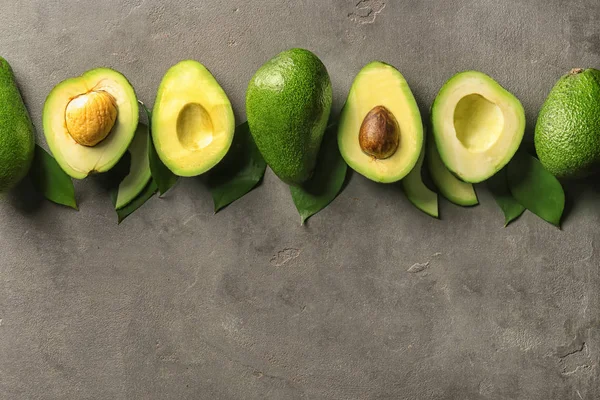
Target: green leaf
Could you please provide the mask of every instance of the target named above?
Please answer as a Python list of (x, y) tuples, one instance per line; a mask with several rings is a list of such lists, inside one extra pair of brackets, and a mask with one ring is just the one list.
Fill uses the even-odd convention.
[(518, 202), (513, 196), (510, 191), (508, 185), (506, 168), (504, 168), (489, 179), (486, 183), (496, 202), (503, 212), (505, 217), (505, 227), (513, 221), (522, 215), (526, 208)]
[(221, 162), (209, 172), (207, 182), (213, 198), (215, 212), (237, 200), (249, 192), (260, 182), (264, 175), (266, 167), (266, 163), (258, 149), (251, 135), (247, 121), (236, 128), (232, 144), (228, 152)]
[(302, 225), (310, 217), (323, 209), (334, 200), (342, 188), (346, 176), (347, 166), (339, 151), (337, 140), (336, 127), (334, 126), (327, 129), (312, 178), (300, 187), (290, 186), (293, 201), (301, 217)]
[(133, 200), (129, 203), (116, 211), (118, 218), (118, 222), (119, 224), (128, 216), (139, 208), (157, 192), (158, 188), (155, 182), (151, 180), (141, 193)]
[(560, 228), (560, 222), (564, 208), (565, 202), (565, 195), (562, 187), (560, 183), (551, 173), (547, 171), (537, 159), (524, 152), (518, 152), (508, 166), (508, 183), (510, 191), (516, 200), (526, 208), (546, 221)]
[(43, 195), (47, 199), (58, 204), (67, 206), (77, 210), (78, 208), (76, 203), (74, 187), (71, 177), (63, 171), (55, 159), (36, 143), (33, 163), (29, 173), (32, 182), (37, 191)]
[(168, 190), (174, 186), (179, 177), (169, 170), (160, 159), (153, 142), (151, 131), (151, 110), (146, 107), (145, 104), (139, 101), (147, 116), (149, 129), (148, 142), (148, 147), (150, 167), (153, 180), (154, 180), (158, 188), (160, 195), (164, 195)]

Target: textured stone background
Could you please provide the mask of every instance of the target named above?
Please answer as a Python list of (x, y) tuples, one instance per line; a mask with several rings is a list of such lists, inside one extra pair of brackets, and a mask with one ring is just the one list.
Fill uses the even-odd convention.
[[(164, 199), (154, 198), (119, 227), (107, 196), (93, 179), (76, 183), (80, 212), (41, 202), (24, 189), (0, 202), (0, 399), (557, 399), (592, 400), (600, 398), (599, 360), (600, 265), (600, 184), (570, 184), (567, 216), (562, 232), (529, 214), (505, 230), (502, 216), (485, 188), (478, 188), (482, 205), (466, 210), (441, 201), (441, 222), (426, 216), (410, 205), (397, 185), (377, 185), (354, 173), (347, 188), (332, 205), (302, 228), (286, 187), (269, 172), (261, 188), (214, 216), (210, 195), (200, 180), (186, 179)], [(230, 96), (240, 122), (244, 117), (244, 92), (251, 75), (266, 60), (283, 49), (300, 45), (317, 52), (331, 72), (337, 112), (359, 67), (377, 58), (399, 67), (426, 112), (441, 84), (455, 72), (474, 68), (490, 74), (522, 100), (528, 114), (528, 142), (537, 111), (557, 77), (574, 67), (600, 67), (600, 5), (597, 0), (387, 0), (210, 1), (37, 1), (4, 3), (0, 15), (0, 53), (12, 63), (42, 142), (41, 113), (44, 97), (57, 82), (103, 64), (121, 70), (133, 83), (140, 99), (152, 105), (159, 81), (168, 67), (184, 58), (195, 58), (211, 69)]]

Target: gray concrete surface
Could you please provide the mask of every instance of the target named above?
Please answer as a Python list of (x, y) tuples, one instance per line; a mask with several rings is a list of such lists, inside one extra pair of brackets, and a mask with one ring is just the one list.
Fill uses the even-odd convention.
[[(600, 265), (600, 186), (592, 181), (569, 185), (569, 211), (562, 232), (529, 214), (505, 230), (502, 216), (484, 187), (478, 189), (482, 204), (472, 210), (441, 202), (442, 221), (431, 219), (411, 206), (396, 186), (377, 185), (354, 173), (347, 188), (332, 205), (302, 228), (286, 187), (269, 171), (261, 188), (214, 216), (209, 192), (198, 180), (186, 179), (164, 199), (154, 198), (119, 227), (107, 196), (93, 179), (76, 183), (80, 213), (17, 193), (0, 202), (0, 399), (461, 399), (592, 400), (600, 398), (599, 360)], [(140, 99), (152, 105), (161, 76), (169, 66), (184, 58), (196, 58), (212, 70), (230, 96), (239, 121), (244, 120), (244, 92), (251, 75), (266, 60), (281, 50), (298, 45), (316, 51), (331, 72), (337, 112), (359, 67), (376, 58), (397, 66), (408, 80), (423, 110), (427, 110), (441, 84), (455, 72), (475, 68), (491, 75), (522, 99), (529, 122), (528, 142), (539, 106), (557, 78), (572, 67), (600, 67), (600, 5), (597, 0), (403, 0), (359, 0), (233, 1), (61, 1), (3, 2), (0, 14), (0, 53), (12, 63), (42, 142), (41, 114), (44, 97), (57, 82), (103, 64), (121, 70), (133, 83)]]

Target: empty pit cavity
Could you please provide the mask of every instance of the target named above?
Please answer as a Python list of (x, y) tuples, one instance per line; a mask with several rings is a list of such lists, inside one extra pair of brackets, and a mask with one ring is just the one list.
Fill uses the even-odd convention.
[(485, 151), (494, 145), (499, 138), (504, 128), (504, 117), (500, 107), (478, 94), (471, 94), (462, 98), (458, 103), (454, 112), (454, 124), (456, 136), (465, 148), (471, 151), (478, 152)]
[(185, 148), (189, 150), (193, 150), (202, 149), (210, 145), (213, 140), (214, 129), (212, 120), (209, 114), (203, 106), (197, 103), (187, 103), (181, 110), (178, 116), (177, 123), (177, 133), (180, 144)]

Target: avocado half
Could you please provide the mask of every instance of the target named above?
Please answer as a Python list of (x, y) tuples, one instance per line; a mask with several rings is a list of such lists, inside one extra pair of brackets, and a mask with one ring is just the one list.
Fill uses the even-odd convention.
[(443, 85), (432, 106), (431, 117), (434, 137), (441, 160), (451, 172), (464, 182), (476, 183), (484, 181), (500, 170), (512, 159), (522, 140), (525, 128), (525, 115), (523, 107), (518, 99), (487, 75), (476, 71), (465, 71), (454, 76)]
[[(439, 218), (438, 196), (437, 193), (428, 188), (423, 181), (422, 176), (422, 169), (426, 153), (424, 144), (422, 147), (418, 160), (414, 167), (406, 177), (401, 182), (404, 191), (409, 201), (419, 209), (432, 217)], [(426, 140), (426, 134), (423, 139)]]
[(450, 172), (443, 163), (440, 157), (434, 141), (430, 140), (427, 145), (427, 162), (431, 178), (436, 187), (445, 198), (456, 205), (465, 206), (473, 206), (479, 203), (476, 193), (472, 184), (462, 181)]
[(176, 175), (187, 177), (199, 175), (211, 169), (224, 157), (232, 143), (235, 127), (235, 120), (231, 104), (226, 94), (209, 70), (197, 61), (191, 60), (184, 60), (171, 67), (164, 76), (159, 87), (152, 115), (152, 137), (158, 154), (163, 163)]
[(137, 197), (152, 179), (149, 158), (149, 127), (141, 123), (137, 127), (135, 135), (128, 149), (131, 156), (129, 174), (119, 183), (115, 205), (115, 209), (123, 208)]
[(416, 102), (407, 82), (399, 71), (392, 66), (375, 60), (363, 67), (354, 80), (347, 99), (341, 114), (338, 132), (338, 145), (341, 153), (347, 164), (357, 172), (374, 181), (384, 183), (396, 182), (405, 177), (416, 166), (423, 144), (423, 127), (420, 113)]
[(89, 71), (78, 77), (68, 79), (55, 86), (46, 98), (43, 111), (43, 127), (47, 143), (54, 157), (63, 170), (73, 178), (82, 179), (93, 173), (100, 173), (108, 171), (118, 162), (132, 141), (138, 122), (138, 104), (134, 90), (126, 78), (117, 71), (107, 68), (97, 68)]

